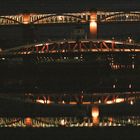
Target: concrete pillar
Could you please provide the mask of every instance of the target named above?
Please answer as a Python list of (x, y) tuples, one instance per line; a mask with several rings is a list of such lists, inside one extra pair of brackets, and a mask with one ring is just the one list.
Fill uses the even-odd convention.
[(92, 39), (97, 39), (97, 12), (91, 12), (90, 15), (90, 22), (89, 27), (90, 29), (89, 28), (90, 33), (89, 38)]

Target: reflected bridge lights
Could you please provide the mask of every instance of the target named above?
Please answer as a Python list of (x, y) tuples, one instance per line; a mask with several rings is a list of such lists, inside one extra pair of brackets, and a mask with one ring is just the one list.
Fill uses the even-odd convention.
[[(60, 104), (65, 106), (66, 105), (75, 105), (79, 104), (86, 105), (96, 105), (113, 104), (122, 103), (126, 103), (130, 104), (130, 100), (132, 105), (133, 104), (132, 101), (134, 102), (138, 99), (140, 98), (140, 95), (136, 93), (139, 93), (137, 92), (133, 92), (129, 91), (131, 92), (122, 93), (118, 92), (118, 94), (116, 91), (115, 95), (108, 93), (104, 95), (96, 94), (91, 95), (87, 94), (79, 95), (76, 94), (71, 96), (72, 95), (64, 94), (60, 97), (56, 94), (51, 94), (53, 95), (47, 94), (39, 95), (27, 94), (24, 99), (21, 98), (21, 100), (23, 100), (26, 102), (34, 103), (38, 104), (51, 105), (55, 104), (58, 105)], [(134, 87), (132, 85), (130, 82), (126, 87), (130, 89)]]
[(28, 118), (25, 118), (24, 122), (27, 127), (31, 127), (32, 125), (32, 119), (30, 117), (26, 117)]
[(128, 39), (128, 43), (134, 43), (134, 40), (130, 37), (128, 37), (127, 41)]
[(114, 104), (121, 103), (125, 102), (125, 98), (114, 98), (116, 99), (108, 100), (104, 103), (106, 104)]
[(41, 100), (39, 96), (37, 100), (36, 98), (36, 103), (45, 104), (51, 104), (53, 102), (49, 99), (51, 98), (49, 97), (46, 99), (45, 95), (44, 97), (43, 95)]
[(65, 126), (66, 124), (66, 122), (63, 118), (60, 122), (61, 127), (62, 126)]
[(131, 100), (130, 103), (130, 105), (134, 105), (134, 101)]
[(95, 126), (99, 124), (99, 107), (97, 106), (93, 106), (92, 109), (92, 113), (91, 111), (93, 125), (95, 125)]

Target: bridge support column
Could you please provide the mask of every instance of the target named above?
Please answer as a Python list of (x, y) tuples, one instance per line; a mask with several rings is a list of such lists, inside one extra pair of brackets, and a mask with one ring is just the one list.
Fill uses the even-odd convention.
[(89, 30), (89, 38), (92, 39), (96, 39), (97, 37), (97, 12), (92, 12), (90, 13), (90, 17)]
[(30, 23), (30, 14), (23, 14), (23, 23), (26, 24)]

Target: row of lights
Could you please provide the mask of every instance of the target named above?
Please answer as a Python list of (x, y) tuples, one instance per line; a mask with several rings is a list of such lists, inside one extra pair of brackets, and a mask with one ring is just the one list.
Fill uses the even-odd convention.
[[(98, 102), (95, 103), (91, 102), (80, 102), (83, 104), (102, 104), (100, 103), (108, 104), (112, 104), (121, 103), (125, 102), (125, 98), (116, 98), (114, 99), (105, 101), (104, 103), (104, 101), (102, 102), (99, 98)], [(54, 102), (50, 100), (37, 99), (36, 102), (36, 103), (45, 104), (53, 104)], [(66, 103), (64, 100), (61, 102), (58, 103), (61, 104), (68, 104), (75, 105), (79, 103), (73, 101), (73, 102)], [(129, 101), (130, 105), (133, 105), (135, 103), (133, 102), (135, 101), (131, 100)]]
[[(130, 90), (132, 88), (132, 84), (129, 84), (128, 87)], [(116, 85), (114, 83), (112, 87), (114, 90), (116, 87)]]

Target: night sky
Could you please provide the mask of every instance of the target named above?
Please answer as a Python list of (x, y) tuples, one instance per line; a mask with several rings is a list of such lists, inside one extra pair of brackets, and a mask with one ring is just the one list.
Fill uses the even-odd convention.
[(97, 10), (109, 10), (113, 11), (118, 10), (140, 10), (140, 0), (4, 0), (0, 2), (0, 13), (1, 15), (10, 14), (23, 13), (38, 12), (42, 13), (47, 12), (76, 12), (80, 11)]

